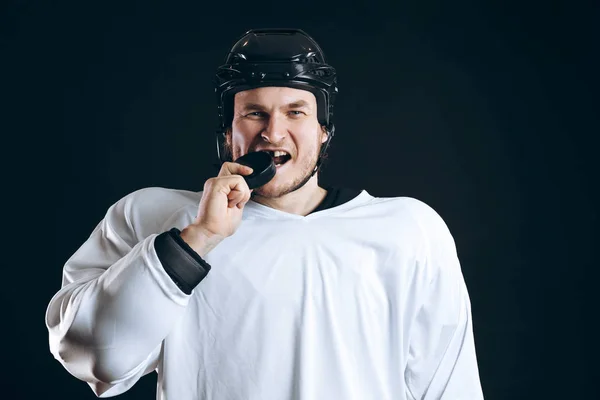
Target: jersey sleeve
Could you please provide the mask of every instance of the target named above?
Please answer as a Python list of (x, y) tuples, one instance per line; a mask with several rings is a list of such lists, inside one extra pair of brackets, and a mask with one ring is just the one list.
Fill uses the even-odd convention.
[(49, 335), (50, 351), (69, 373), (81, 380), (87, 382), (98, 397), (109, 397), (128, 391), (142, 376), (156, 369), (163, 340), (186, 308), (190, 296), (182, 291), (165, 271), (154, 248), (154, 242), (158, 234), (141, 234), (134, 221), (152, 218), (153, 208), (160, 206), (160, 199), (145, 191), (128, 195), (110, 207), (102, 221), (98, 224), (89, 237), (64, 265), (61, 289), (52, 297), (47, 308), (45, 319)]
[(419, 282), (421, 294), (409, 334), (409, 352), (405, 378), (408, 389), (408, 398), (415, 400), (476, 400), (483, 399), (475, 348), (470, 300), (458, 257), (454, 240), (442, 218), (430, 206), (418, 201), (414, 201), (412, 207), (413, 214), (420, 228), (424, 242), (423, 278)]

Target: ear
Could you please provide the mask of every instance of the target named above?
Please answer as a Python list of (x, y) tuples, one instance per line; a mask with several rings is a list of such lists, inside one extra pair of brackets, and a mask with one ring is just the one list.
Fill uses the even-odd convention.
[(327, 141), (329, 134), (325, 126), (321, 126), (322, 134), (321, 143), (325, 143)]

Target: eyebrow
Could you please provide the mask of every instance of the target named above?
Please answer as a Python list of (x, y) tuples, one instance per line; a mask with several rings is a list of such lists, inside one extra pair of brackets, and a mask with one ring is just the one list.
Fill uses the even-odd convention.
[[(310, 107), (309, 103), (304, 100), (297, 100), (280, 107), (285, 109), (304, 108), (310, 108)], [(264, 110), (264, 106), (260, 104), (256, 103), (248, 103), (243, 106), (242, 110), (245, 112), (250, 111), (259, 111)]]
[(298, 100), (296, 101), (295, 101), (286, 105), (285, 107), (290, 108), (310, 108), (310, 107), (309, 103), (304, 100)]

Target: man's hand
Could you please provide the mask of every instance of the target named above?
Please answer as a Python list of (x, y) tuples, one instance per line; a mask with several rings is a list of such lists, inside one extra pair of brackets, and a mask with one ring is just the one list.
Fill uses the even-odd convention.
[(181, 232), (181, 236), (200, 256), (204, 256), (226, 237), (230, 236), (236, 231), (240, 224), (244, 206), (249, 201), (252, 190), (250, 190), (243, 177), (252, 173), (252, 168), (231, 162), (224, 162), (218, 176), (209, 179), (205, 182), (203, 194), (195, 221)]

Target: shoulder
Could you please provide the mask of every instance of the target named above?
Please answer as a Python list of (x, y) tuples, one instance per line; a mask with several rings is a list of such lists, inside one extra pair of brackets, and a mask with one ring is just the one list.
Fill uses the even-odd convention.
[(132, 192), (122, 197), (110, 207), (105, 218), (106, 222), (114, 229), (123, 232), (130, 232), (136, 236), (138, 240), (152, 233), (162, 230), (175, 213), (189, 209), (193, 214), (201, 198), (201, 192), (196, 192), (178, 189), (159, 187), (147, 187)]
[(165, 207), (170, 208), (175, 208), (187, 204), (191, 201), (198, 201), (201, 197), (201, 192), (196, 192), (184, 190), (161, 187), (148, 187), (139, 189), (128, 194), (119, 199), (113, 206), (118, 207), (122, 207), (128, 211), (139, 210), (148, 210), (152, 211), (156, 209), (161, 209)]
[(372, 203), (378, 204), (383, 210), (395, 223), (410, 224), (412, 230), (420, 239), (429, 252), (434, 251), (455, 252), (455, 243), (452, 235), (444, 219), (432, 206), (425, 202), (416, 198), (404, 197), (373, 197)]
[(414, 248), (416, 264), (417, 280), (423, 283), (431, 282), (443, 276), (445, 281), (449, 279), (452, 281), (461, 276), (461, 268), (455, 241), (443, 217), (429, 204), (419, 199), (408, 197), (396, 197), (394, 198), (374, 198), (373, 201), (380, 201), (387, 209), (391, 216), (388, 223), (399, 225), (405, 234), (400, 236), (402, 243), (398, 244), (399, 248), (407, 248), (406, 243), (410, 243), (409, 248)]
[(415, 198), (407, 197), (399, 197), (397, 200), (399, 205), (407, 210), (414, 218), (425, 234), (429, 236), (435, 233), (441, 234), (445, 234), (449, 233), (448, 226), (442, 217), (434, 208), (424, 201)]
[(428, 225), (441, 225), (445, 226), (445, 222), (437, 211), (431, 206), (425, 202), (416, 198), (403, 196), (399, 197), (381, 197), (371, 196), (371, 205), (379, 207), (389, 213), (395, 214), (397, 213), (408, 214), (421, 224)]

